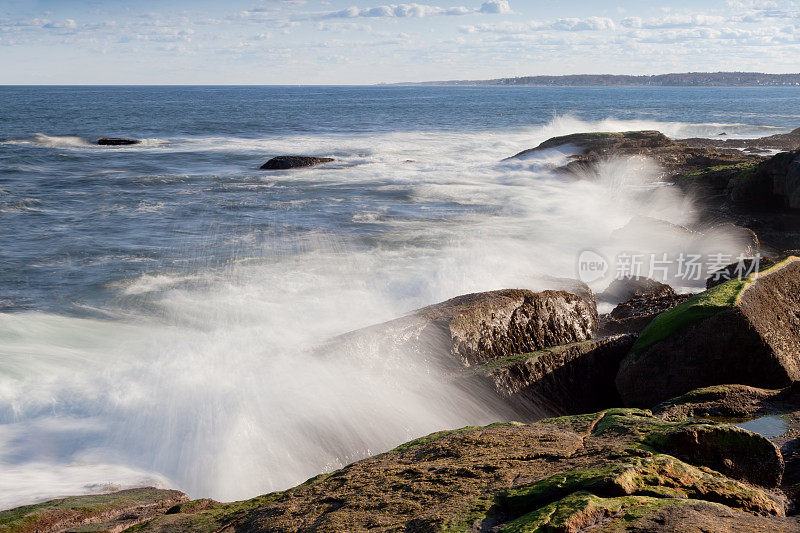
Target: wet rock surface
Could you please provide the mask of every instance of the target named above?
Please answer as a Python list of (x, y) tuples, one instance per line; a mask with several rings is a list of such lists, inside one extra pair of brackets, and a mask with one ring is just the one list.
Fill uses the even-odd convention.
[(262, 165), (259, 169), (266, 170), (284, 170), (296, 168), (309, 167), (319, 165), (324, 163), (333, 162), (333, 158), (302, 156), (278, 156), (271, 159)]
[(692, 145), (686, 142), (670, 139), (658, 131), (634, 131), (618, 133), (581, 133), (552, 138), (531, 149), (516, 154), (512, 158), (524, 157), (543, 150), (561, 147), (577, 147), (582, 153), (575, 155), (563, 170), (568, 171), (575, 171), (597, 162), (604, 158), (612, 156), (633, 156), (642, 155), (652, 158), (662, 166), (666, 176), (680, 172), (687, 173), (722, 165), (732, 165), (760, 161), (761, 157), (744, 153), (737, 149), (718, 148), (713, 146)]
[(377, 346), (379, 351), (401, 350), (436, 358), (448, 354), (450, 360), (460, 362), (458, 367), (480, 365), (498, 358), (541, 350), (549, 347), (588, 340), (592, 337), (597, 327), (597, 312), (594, 302), (563, 291), (549, 291), (535, 292), (519, 289), (509, 289), (461, 296), (414, 312), (408, 316), (341, 336), (331, 342), (325, 349), (343, 351), (365, 349)]
[(740, 149), (756, 152), (773, 150), (788, 151), (797, 150), (800, 146), (800, 128), (785, 134), (780, 134), (754, 139), (724, 139), (690, 138), (681, 141), (691, 146)]

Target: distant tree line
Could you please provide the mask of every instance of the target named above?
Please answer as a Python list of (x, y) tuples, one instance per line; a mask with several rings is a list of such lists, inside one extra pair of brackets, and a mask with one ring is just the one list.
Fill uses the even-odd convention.
[(800, 86), (800, 74), (771, 74), (751, 72), (692, 72), (688, 73), (675, 73), (655, 75), (623, 75), (589, 74), (549, 76), (529, 76), (483, 80), (454, 80), (450, 81), (415, 83), (406, 85), (475, 85), (568, 86)]

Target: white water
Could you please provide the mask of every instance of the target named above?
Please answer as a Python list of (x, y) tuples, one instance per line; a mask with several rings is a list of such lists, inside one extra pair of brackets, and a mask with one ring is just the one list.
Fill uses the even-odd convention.
[[(587, 123), (563, 116), (544, 127), (491, 133), (397, 133), (367, 138), (330, 137), (231, 141), (267, 152), (334, 153), (357, 166), (263, 175), (264, 187), (275, 179), (290, 180), (303, 188), (368, 185), (388, 190), (410, 190), (411, 202), (434, 213), (428, 220), (385, 217), (385, 206), (367, 204), (352, 217), (381, 226), (382, 234), (368, 250), (329, 230), (295, 241), (256, 245), (252, 234), (230, 235), (241, 249), (240, 259), (223, 269), (203, 269), (199, 250), (197, 267), (186, 272), (156, 272), (110, 285), (119, 297), (105, 320), (67, 317), (35, 312), (0, 315), (0, 509), (42, 498), (148, 483), (181, 489), (194, 496), (231, 500), (289, 487), (311, 476), (437, 430), (495, 421), (499, 415), (481, 399), (466, 397), (418, 360), (368, 352), (324, 359), (311, 355), (309, 349), (333, 335), (396, 317), (412, 309), (464, 293), (512, 287), (541, 288), (540, 275), (574, 276), (578, 252), (589, 247), (615, 254), (610, 234), (636, 215), (654, 216), (676, 224), (691, 224), (695, 219), (692, 201), (670, 188), (652, 188), (657, 169), (645, 159), (610, 160), (591, 172), (590, 179), (575, 181), (547, 172), (565, 156), (555, 150), (523, 161), (498, 162), (549, 137), (573, 132), (656, 129), (675, 136), (715, 135), (720, 126), (614, 121)], [(725, 236), (675, 243), (675, 236), (643, 235), (641, 251), (691, 248), (695, 251), (738, 253), (742, 245)], [(468, 208), (456, 218), (443, 218), (434, 207), (446, 201)], [(216, 150), (224, 142), (195, 140), (197, 150)]]

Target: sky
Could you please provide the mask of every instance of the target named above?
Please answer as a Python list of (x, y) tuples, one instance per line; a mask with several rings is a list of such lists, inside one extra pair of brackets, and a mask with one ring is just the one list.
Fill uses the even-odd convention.
[(586, 73), (635, 74), (732, 70), (777, 73), (800, 72), (800, 0), (605, 1), (590, 0), (422, 0), (418, 3), (389, 3), (378, 0), (114, 0), (0, 0), (0, 84), (360, 84)]

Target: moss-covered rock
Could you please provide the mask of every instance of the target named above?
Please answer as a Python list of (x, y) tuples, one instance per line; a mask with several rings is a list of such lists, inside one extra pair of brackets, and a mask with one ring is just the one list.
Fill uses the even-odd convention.
[[(686, 453), (684, 459), (674, 456), (687, 450), (685, 442), (672, 435), (700, 425), (694, 421), (670, 421), (653, 416), (649, 411), (622, 407), (600, 412), (547, 419), (533, 424), (505, 423), (436, 433), (404, 444), (389, 452), (351, 464), (332, 473), (321, 475), (291, 489), (239, 502), (222, 503), (211, 500), (179, 501), (169, 506), (161, 505), (158, 515), (129, 529), (146, 533), (292, 531), (453, 531), (497, 530), (520, 531), (573, 531), (590, 526), (612, 531), (623, 530), (625, 524), (648, 524), (661, 518), (663, 510), (680, 505), (690, 506), (700, 519), (725, 515), (736, 524), (774, 525), (775, 531), (785, 531), (784, 501), (766, 490), (747, 484), (701, 463), (709, 456), (726, 456), (734, 464), (721, 466), (732, 474), (742, 461), (764, 463), (747, 431), (741, 431), (742, 440), (722, 438), (730, 426), (712, 423), (703, 426), (719, 432), (697, 440), (705, 446), (705, 455)], [(7, 511), (5, 526), (33, 513), (32, 508)], [(79, 499), (58, 503), (59, 510), (73, 514), (86, 502)], [(118, 531), (117, 523), (95, 521), (85, 526), (98, 530)], [(34, 531), (28, 528), (2, 531)]]
[(80, 496), (57, 499), (0, 512), (0, 533), (44, 533), (54, 531), (100, 531), (112, 529), (119, 531), (163, 513), (177, 504), (189, 500), (187, 496), (180, 491), (149, 488), (140, 488), (121, 491), (107, 494)]
[(800, 309), (800, 260), (793, 257), (743, 281), (734, 280), (705, 291), (655, 318), (641, 333), (630, 353), (622, 362), (616, 383), (623, 400), (630, 405), (650, 406), (698, 388), (719, 384), (738, 383), (767, 388), (781, 388), (800, 378)]
[(670, 454), (697, 465), (705, 466), (721, 472), (730, 477), (767, 487), (777, 487), (780, 483), (784, 468), (784, 462), (778, 447), (766, 438), (732, 425), (700, 424), (654, 431), (645, 437), (644, 442), (653, 448)]

